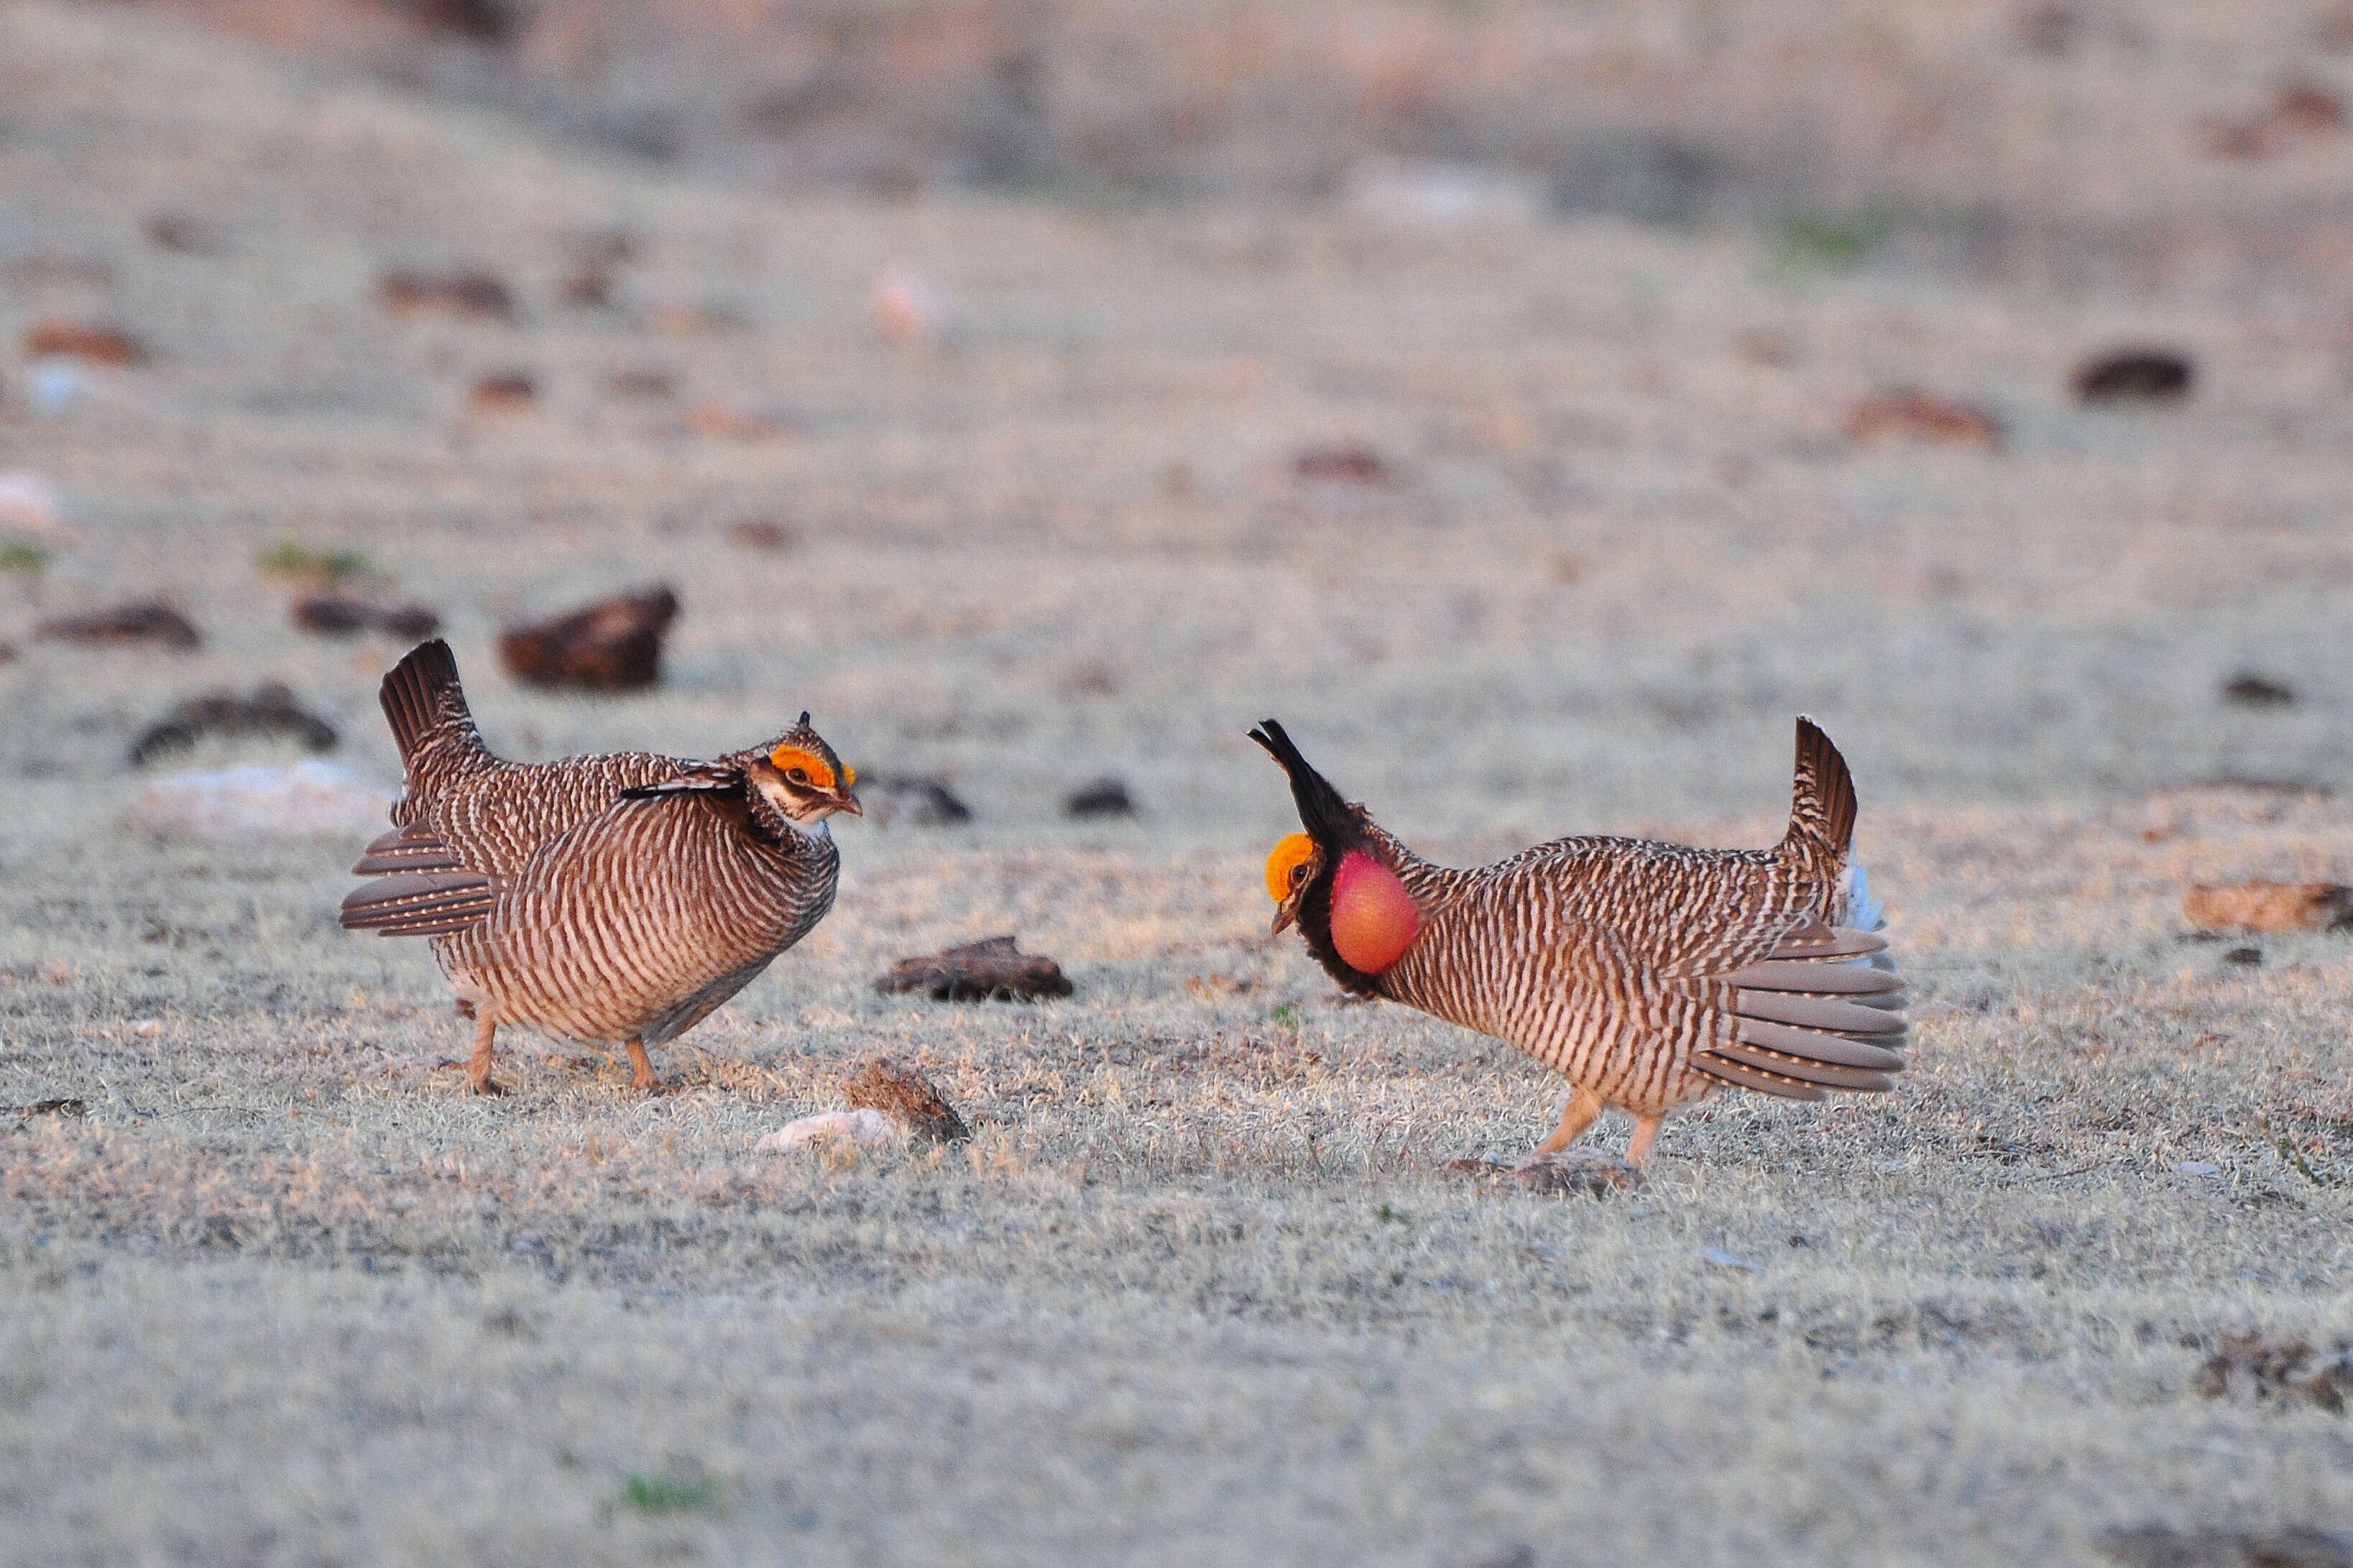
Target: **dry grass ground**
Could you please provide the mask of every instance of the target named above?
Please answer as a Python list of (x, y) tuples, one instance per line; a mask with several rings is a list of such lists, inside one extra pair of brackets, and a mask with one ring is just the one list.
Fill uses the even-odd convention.
[[(2179, 897), (2196, 879), (2346, 875), (2353, 819), (2340, 797), (2202, 784), (2225, 774), (2353, 784), (2344, 353), (2339, 300), (2007, 297), (1777, 268), (1756, 247), (1592, 225), (1404, 235), (1311, 214), (1092, 214), (992, 200), (774, 203), (551, 152), (513, 133), (103, 10), (0, 9), (0, 327), (99, 312), (142, 336), (154, 360), (42, 416), (20, 361), (0, 362), (0, 464), (53, 477), (82, 543), (0, 587), (0, 1104), (87, 1107), (0, 1120), (0, 1558), (11, 1562), (1762, 1562), (2093, 1561), (2109, 1526), (2353, 1526), (2353, 1431), (2338, 1415), (2201, 1398), (2199, 1366), (2234, 1331), (2352, 1341), (2353, 956), (2341, 937), (2267, 938), (2253, 968), (2180, 936)], [(393, 779), (372, 690), (395, 646), (304, 637), (253, 561), (281, 542), (364, 551), (403, 593), (441, 605), (492, 740), (518, 755), (638, 743), (703, 754), (770, 731), (803, 707), (861, 769), (947, 773), (978, 816), (955, 831), (847, 825), (838, 911), (745, 996), (658, 1059), (681, 1092), (640, 1099), (616, 1066), (514, 1042), (512, 1099), (477, 1102), (427, 1062), (465, 1044), (425, 951), (335, 931), (348, 846), (160, 844), (122, 825), (130, 734), (192, 689), (275, 677), (344, 723), (351, 765)], [(1411, 842), (1464, 861), (1571, 828), (1756, 842), (1777, 829), (1796, 710), (1845, 744), (1864, 790), (1863, 844), (1920, 999), (1915, 1068), (1892, 1098), (1811, 1108), (1726, 1098), (1670, 1126), (1645, 1190), (1609, 1203), (1482, 1195), (1438, 1173), (1454, 1155), (1515, 1156), (1550, 1123), (1557, 1085), (1498, 1047), (1396, 1009), (1345, 1005), (1292, 943), (1268, 943), (1257, 862), (1288, 818), (1279, 775), (1240, 735), (1266, 712)], [(667, 686), (611, 702), (526, 693), (490, 657), (501, 621), (660, 576), (685, 602)], [(929, 1072), (976, 1127), (969, 1145), (825, 1163), (752, 1147), (884, 1049)], [(870, 992), (892, 958), (1009, 929), (1067, 967), (1078, 995), (1039, 1007), (949, 1007)], [(1989, 400), (2010, 425), (2005, 451), (1848, 444), (1848, 399), (1913, 382)], [(2179, 410), (2091, 415), (2063, 395), (2080, 350), (2151, 334), (2194, 349), (2202, 381)], [(164, 589), (206, 633), (198, 654), (90, 651), (26, 640), (42, 616)], [(512, 324), (387, 319), (373, 298), (385, 263), (492, 264), (522, 297)], [(868, 325), (867, 285), (888, 265), (920, 267), (957, 307), (946, 342), (892, 349)], [(617, 224), (639, 237), (613, 311), (563, 307), (567, 236)], [(1290, 454), (1348, 437), (1398, 471), (1390, 486), (1298, 485)], [(1106, 771), (1134, 787), (1139, 820), (1066, 823), (1060, 794)], [(469, 415), (474, 374), (519, 367), (541, 387), (530, 412)], [(2225, 707), (2217, 687), (2243, 668), (2295, 686), (2287, 709)], [(211, 254), (155, 250), (140, 225), (166, 207), (205, 226)], [(774, 418), (783, 434), (749, 442), (684, 411), (714, 401)], [(756, 517), (792, 524), (794, 549), (747, 554), (725, 530)], [(617, 398), (607, 377), (651, 368), (677, 382), (669, 401)]]

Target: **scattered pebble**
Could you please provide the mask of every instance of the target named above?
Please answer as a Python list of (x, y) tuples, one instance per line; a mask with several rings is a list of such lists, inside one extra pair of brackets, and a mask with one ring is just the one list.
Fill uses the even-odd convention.
[(893, 1144), (908, 1137), (888, 1117), (871, 1108), (821, 1112), (797, 1119), (759, 1139), (754, 1147), (760, 1151), (794, 1152), (838, 1147), (881, 1147)]
[(54, 618), (37, 625), (34, 635), (37, 638), (96, 646), (149, 643), (187, 651), (201, 647), (202, 638), (195, 627), (174, 607), (159, 600), (132, 603), (84, 615)]
[(789, 525), (768, 520), (746, 520), (731, 524), (726, 531), (727, 539), (739, 547), (761, 552), (781, 552), (797, 543), (797, 533)]
[(2182, 1173), (2202, 1176), (2219, 1175), (2221, 1168), (2217, 1163), (2200, 1161), (2183, 1161), (2177, 1163), (2177, 1170)]
[(954, 1142), (970, 1137), (964, 1120), (925, 1076), (888, 1058), (872, 1059), (845, 1084), (845, 1098), (851, 1110), (878, 1112), (890, 1119), (902, 1132), (938, 1142)]
[(153, 1038), (162, 1037), (164, 1028), (160, 1020), (150, 1018), (137, 1021), (132, 1026), (132, 1032), (134, 1037), (144, 1038)]
[(385, 270), (380, 277), (376, 294), (381, 306), (398, 315), (443, 314), (470, 319), (511, 320), (515, 314), (513, 296), (501, 279), (488, 271), (466, 268), (435, 271), (394, 268)]
[(216, 773), (174, 775), (155, 780), (132, 797), (124, 812), (128, 821), (160, 837), (216, 842), (363, 838), (384, 828), (394, 795), (332, 764), (307, 759), (290, 767), (254, 765)]
[(23, 342), (24, 357), (33, 360), (51, 358), (70, 359), (112, 367), (127, 367), (144, 363), (149, 356), (142, 343), (123, 330), (108, 324), (52, 319), (36, 324), (26, 332)]
[(2221, 694), (2225, 700), (2238, 706), (2266, 708), (2292, 706), (2297, 700), (2297, 694), (2293, 688), (2280, 681), (2250, 672), (2242, 672), (2221, 686)]
[(2192, 387), (2195, 368), (2189, 356), (2168, 349), (2137, 348), (2109, 352), (2085, 362), (2074, 374), (2073, 384), (2077, 397), (2086, 405), (2173, 402), (2187, 398)]
[(2353, 929), (2353, 887), (2326, 882), (2279, 882), (2258, 879), (2235, 884), (2194, 886), (2184, 900), (2183, 913), (2190, 924), (2200, 931), (2272, 933), (2297, 930)]
[(638, 689), (658, 684), (663, 640), (680, 608), (676, 595), (668, 585), (659, 585), (635, 594), (616, 596), (546, 622), (511, 628), (500, 635), (498, 645), (502, 663), (512, 677), (530, 686), (609, 690)]
[(1134, 816), (1135, 808), (1124, 783), (1116, 777), (1105, 777), (1088, 784), (1068, 796), (1064, 803), (1064, 815), (1076, 819)]
[(1930, 442), (1975, 445), (1989, 450), (1999, 450), (2005, 440), (2005, 428), (1992, 414), (1973, 404), (1913, 388), (1900, 388), (1861, 400), (1850, 411), (1846, 426), (1849, 438), (1860, 443), (1890, 435)]
[(338, 734), (329, 723), (298, 706), (289, 688), (275, 682), (259, 684), (249, 698), (225, 691), (207, 693), (179, 703), (141, 734), (129, 750), (127, 761), (138, 767), (164, 753), (191, 747), (201, 738), (285, 737), (294, 739), (311, 751), (327, 752), (338, 743)]
[(856, 791), (867, 821), (881, 828), (904, 824), (925, 827), (951, 826), (971, 821), (974, 813), (940, 778), (879, 774), (862, 775)]
[(935, 954), (902, 960), (873, 984), (880, 994), (923, 992), (934, 1001), (1023, 1001), (1071, 995), (1074, 987), (1051, 958), (1018, 953), (1015, 936), (1004, 935), (942, 951)]
[(1760, 1263), (1737, 1257), (1720, 1247), (1711, 1246), (1704, 1249), (1702, 1256), (1704, 1261), (1713, 1267), (1758, 1273), (1764, 1272), (1764, 1266)]

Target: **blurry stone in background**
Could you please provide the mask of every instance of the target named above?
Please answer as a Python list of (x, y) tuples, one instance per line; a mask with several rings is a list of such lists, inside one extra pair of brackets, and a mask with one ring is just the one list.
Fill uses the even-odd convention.
[(924, 827), (954, 826), (972, 820), (973, 812), (942, 780), (933, 777), (862, 774), (855, 791), (868, 821), (881, 828), (903, 825)]
[(1076, 819), (1132, 816), (1135, 808), (1124, 780), (1107, 776), (1085, 784), (1067, 797), (1064, 804), (1065, 816)]
[(124, 330), (108, 323), (54, 319), (39, 321), (26, 331), (23, 340), (23, 353), (27, 359), (69, 358), (105, 366), (126, 367), (145, 363), (149, 356), (144, 345)]
[(654, 368), (633, 368), (614, 371), (607, 377), (607, 390), (615, 396), (638, 400), (657, 400), (670, 397), (675, 393), (675, 379), (669, 372)]
[(2077, 398), (2087, 405), (2176, 402), (2188, 396), (2192, 387), (2195, 365), (2187, 354), (2169, 350), (2137, 347), (2112, 351), (2086, 360), (2076, 371), (2073, 383)]
[(332, 750), (340, 739), (332, 726), (297, 704), (290, 689), (280, 683), (266, 682), (256, 687), (249, 697), (221, 689), (181, 701), (139, 736), (126, 752), (129, 763), (139, 767), (162, 755), (194, 747), (200, 740), (290, 739), (315, 752)]
[(1885, 435), (1929, 442), (1977, 445), (1989, 450), (2000, 450), (2005, 438), (2005, 428), (1996, 416), (1977, 405), (1914, 388), (1898, 388), (1861, 400), (1849, 412), (1846, 434), (1856, 442), (1867, 442)]
[(427, 270), (388, 268), (380, 277), (376, 297), (384, 308), (396, 315), (444, 314), (468, 319), (512, 320), (515, 312), (513, 296), (501, 278), (481, 269)]
[(498, 647), (507, 672), (524, 684), (544, 688), (618, 690), (645, 689), (658, 683), (663, 639), (679, 611), (679, 600), (669, 585), (658, 585), (635, 594), (616, 596), (545, 622), (510, 628), (500, 635)]
[(88, 614), (52, 618), (37, 625), (33, 634), (37, 639), (95, 646), (149, 644), (185, 651), (200, 647), (202, 639), (195, 627), (174, 607), (160, 599), (134, 602)]
[(2194, 886), (2184, 900), (2184, 916), (2195, 929), (2211, 931), (2279, 932), (2291, 931), (2353, 928), (2353, 888), (2327, 882), (2280, 882), (2258, 879), (2236, 884)]
[(902, 960), (874, 984), (881, 994), (923, 993), (934, 1001), (1021, 1001), (1071, 996), (1073, 987), (1053, 959), (1018, 953), (1013, 935), (1004, 935), (942, 951), (935, 954)]

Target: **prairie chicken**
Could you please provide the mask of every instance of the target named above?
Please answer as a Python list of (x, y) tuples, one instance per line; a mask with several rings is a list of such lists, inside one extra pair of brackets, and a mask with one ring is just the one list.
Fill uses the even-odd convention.
[(577, 1043), (626, 1043), (639, 1089), (659, 1088), (646, 1048), (680, 1036), (734, 994), (821, 921), (834, 896), (839, 858), (825, 819), (837, 812), (860, 815), (849, 771), (808, 725), (808, 714), (777, 740), (703, 763), (626, 752), (522, 765), (488, 751), (470, 713), (449, 647), (438, 638), (416, 647), (384, 679), (380, 699), (406, 765), (406, 793), (392, 813), (396, 829), (374, 841), (353, 871), (371, 879), (343, 901), (343, 926), (428, 938), (478, 1035), (469, 1077), (476, 1093), (503, 1092), (491, 1078), (496, 1029), (524, 1023)]
[(1830, 1089), (1884, 1091), (1904, 1064), (1894, 1049), (1907, 1033), (1900, 983), (1886, 962), (1865, 879), (1850, 857), (1857, 799), (1843, 759), (1819, 727), (1799, 719), (1791, 823), (1771, 850), (1707, 850), (1648, 840), (1594, 837), (1561, 838), (1476, 870), (1447, 869), (1419, 858), (1335, 791), (1271, 719), (1250, 734), (1286, 771), (1305, 832), (1282, 840), (1266, 866), (1277, 933), (1295, 922), (1320, 964), (1347, 991), (1397, 1001), (1509, 1043), (1567, 1077), (1574, 1088), (1557, 1126), (1535, 1152), (1554, 1156), (1579, 1137), (1608, 1106), (1636, 1119), (1628, 1163), (1642, 1162), (1666, 1113), (1725, 1086), (1812, 1100)]

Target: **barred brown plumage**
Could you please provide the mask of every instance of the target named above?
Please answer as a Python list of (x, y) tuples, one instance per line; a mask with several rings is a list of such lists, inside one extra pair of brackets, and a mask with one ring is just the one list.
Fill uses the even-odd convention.
[(469, 711), (451, 651), (438, 638), (415, 647), (384, 680), (380, 698), (406, 768), (406, 794), (393, 810), (394, 830), (372, 843), (353, 871), (371, 879), (343, 900), (342, 925), (392, 935), (427, 935), (478, 1034), (469, 1076), (476, 1092), (501, 1092), (491, 1077), (497, 1027), (525, 1023), (576, 1042), (627, 1044), (638, 1089), (658, 1087), (646, 1048), (679, 1036), (734, 994), (823, 919), (833, 900), (839, 858), (823, 819), (836, 812), (860, 813), (851, 771), (802, 719), (776, 741), (702, 763), (630, 752), (525, 764), (502, 761), (487, 750)]
[(1790, 824), (1779, 845), (1766, 850), (1703, 849), (1649, 840), (1594, 837), (1561, 838), (1476, 870), (1451, 869), (1420, 858), (1337, 794), (1271, 719), (1250, 733), (1287, 772), (1305, 833), (1284, 840), (1268, 862), (1269, 889), (1280, 901), (1274, 930), (1296, 923), (1316, 960), (1348, 991), (1394, 1000), (1511, 1044), (1567, 1077), (1574, 1088), (1557, 1127), (1538, 1147), (1538, 1156), (1556, 1155), (1610, 1106), (1636, 1118), (1630, 1163), (1642, 1161), (1665, 1114), (1726, 1085), (1808, 1100), (1831, 1090), (1886, 1090), (1903, 1066), (1904, 992), (1887, 959), (1860, 868), (1851, 858), (1857, 801), (1844, 760), (1817, 725), (1799, 718)]

